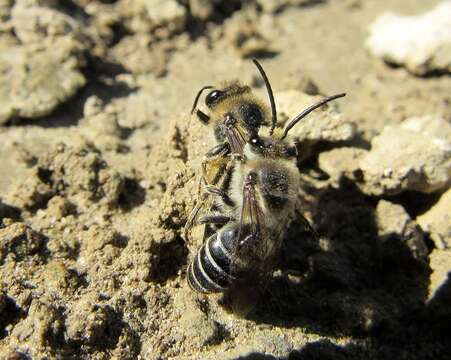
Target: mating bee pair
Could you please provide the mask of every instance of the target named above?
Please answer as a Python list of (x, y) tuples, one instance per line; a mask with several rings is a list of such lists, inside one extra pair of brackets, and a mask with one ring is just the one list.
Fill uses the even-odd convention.
[[(284, 129), (277, 128), (277, 112), (273, 94), (268, 78), (258, 61), (253, 60), (263, 78), (270, 101), (270, 108), (253, 95), (250, 87), (235, 82), (228, 84), (220, 90), (212, 89), (205, 98), (205, 104), (210, 111), (207, 115), (196, 107), (203, 90), (213, 88), (207, 85), (199, 91), (195, 99), (192, 111), (204, 124), (212, 126), (218, 144), (208, 151), (202, 164), (202, 179), (205, 189), (189, 217), (185, 229), (186, 235), (195, 224), (206, 224), (209, 230), (204, 235), (203, 244), (189, 265), (187, 272), (188, 282), (192, 289), (202, 293), (221, 292), (245, 279), (263, 274), (270, 270), (277, 256), (287, 228), (294, 216), (300, 180), (300, 174), (296, 165), (297, 151), (295, 144), (290, 144), (286, 139), (289, 132), (299, 121), (311, 112), (329, 101), (345, 96), (345, 94), (339, 94), (325, 98), (307, 108), (287, 124)], [(305, 219), (301, 216), (310, 230), (314, 231)], [(267, 135), (259, 135), (263, 131)]]

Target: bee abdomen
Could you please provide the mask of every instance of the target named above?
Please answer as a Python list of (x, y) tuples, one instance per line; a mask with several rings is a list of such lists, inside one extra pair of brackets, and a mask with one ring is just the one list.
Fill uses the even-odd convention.
[(202, 293), (221, 292), (226, 290), (234, 277), (229, 274), (230, 270), (230, 264), (231, 260), (229, 250), (224, 245), (222, 241), (221, 232), (220, 232), (210, 237), (197, 253), (195, 257), (190, 264), (188, 268), (187, 278), (190, 286), (195, 290)]

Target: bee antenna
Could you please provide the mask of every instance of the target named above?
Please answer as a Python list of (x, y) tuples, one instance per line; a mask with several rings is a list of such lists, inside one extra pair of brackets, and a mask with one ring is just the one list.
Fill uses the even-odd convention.
[(264, 81), (267, 91), (270, 102), (272, 115), (272, 121), (270, 131), (270, 135), (272, 135), (276, 126), (277, 122), (277, 112), (272, 89), (269, 81), (266, 74), (261, 65), (256, 59), (252, 59), (252, 60), (258, 69)]
[(283, 135), (281, 139), (284, 139), (287, 135), (290, 130), (301, 120), (310, 113), (323, 105), (328, 102), (345, 96), (347, 94), (345, 93), (341, 93), (339, 94), (333, 95), (325, 98), (313, 104), (304, 110), (292, 120), (291, 120), (285, 128), (284, 131)]
[(203, 86), (198, 92), (195, 98), (193, 106), (191, 112), (192, 115), (197, 106), (198, 101), (203, 91), (207, 89), (211, 89), (214, 87), (212, 86)]

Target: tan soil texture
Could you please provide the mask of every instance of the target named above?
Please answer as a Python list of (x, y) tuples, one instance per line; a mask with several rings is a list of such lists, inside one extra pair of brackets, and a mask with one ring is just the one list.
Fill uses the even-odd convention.
[[(387, 9), (405, 15), (424, 13), (440, 2), (434, 0), (258, 1), (98, 1), (0, 1), (0, 359), (444, 359), (450, 356), (451, 292), (451, 264), (448, 197), (451, 174), (450, 158), (451, 78), (446, 73), (416, 77), (401, 67), (393, 67), (371, 56), (364, 47), (369, 24)], [(308, 96), (346, 91), (348, 96), (317, 112), (295, 130), (302, 152), (299, 162), (302, 179), (298, 207), (311, 221), (322, 237), (317, 243), (296, 218), (286, 233), (279, 269), (295, 269), (297, 275), (274, 272), (249, 301), (251, 310), (245, 318), (229, 307), (235, 300), (218, 295), (202, 296), (189, 289), (185, 277), (186, 266), (203, 239), (199, 236), (183, 237), (183, 227), (196, 199), (201, 157), (213, 143), (211, 130), (189, 115), (195, 93), (201, 86), (236, 79), (253, 86), (262, 99), (266, 99), (262, 82), (250, 59), (259, 57), (274, 87), (284, 122), (316, 98)], [(409, 145), (403, 153), (390, 140), (399, 137), (404, 144), (417, 139), (422, 146)], [(435, 119), (432, 131), (427, 121), (415, 126), (414, 118)], [(390, 169), (387, 164), (400, 164), (406, 168)], [(378, 165), (376, 172), (367, 167), (369, 163)]]

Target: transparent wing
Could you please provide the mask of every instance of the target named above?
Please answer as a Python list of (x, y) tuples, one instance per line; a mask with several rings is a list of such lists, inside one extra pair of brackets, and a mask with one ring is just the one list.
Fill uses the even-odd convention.
[(265, 230), (263, 220), (263, 214), (255, 194), (255, 190), (253, 186), (243, 185), (243, 195), (242, 206), (238, 223), (238, 227), (237, 238), (234, 245), (231, 268), (232, 272), (237, 274), (237, 278), (241, 276), (240, 273), (245, 276), (250, 276), (253, 272), (258, 273), (258, 269), (262, 264), (264, 258), (265, 248)]
[(247, 138), (249, 137), (245, 136), (246, 131), (239, 125), (237, 124), (227, 129), (225, 133), (227, 140), (227, 141), (230, 145), (231, 150), (233, 154), (237, 154), (242, 155), (243, 153), (243, 149), (248, 139)]

